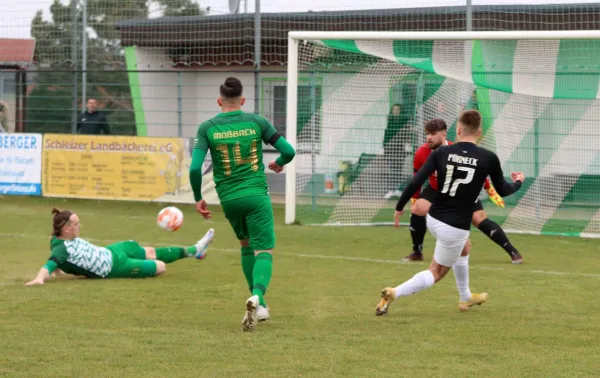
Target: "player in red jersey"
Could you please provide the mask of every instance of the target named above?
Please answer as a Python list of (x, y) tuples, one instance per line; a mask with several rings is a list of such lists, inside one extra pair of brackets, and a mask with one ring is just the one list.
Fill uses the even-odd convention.
[[(404, 261), (423, 261), (422, 249), (426, 230), (426, 216), (433, 201), (438, 192), (438, 186), (437, 173), (435, 172), (429, 177), (429, 184), (424, 190), (419, 189), (411, 199), (411, 209), (410, 228), (413, 245), (413, 252), (404, 258)], [(517, 249), (511, 244), (502, 228), (492, 220), (488, 219), (479, 198), (474, 204), (472, 224), (505, 250), (511, 257), (512, 263), (517, 264), (522, 263), (522, 257)], [(432, 119), (425, 124), (425, 130), (427, 137), (427, 142), (418, 149), (414, 156), (413, 167), (415, 173), (424, 165), (432, 151), (443, 145), (448, 145), (453, 143), (447, 140), (447, 123), (441, 119)], [(491, 199), (497, 206), (504, 207), (504, 202), (491, 184), (488, 177), (485, 182), (484, 187)]]

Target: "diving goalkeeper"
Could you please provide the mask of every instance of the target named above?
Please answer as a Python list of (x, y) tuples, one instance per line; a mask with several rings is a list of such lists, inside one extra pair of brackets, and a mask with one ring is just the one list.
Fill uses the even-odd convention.
[(273, 146), (280, 152), (280, 156), (269, 164), (268, 168), (277, 173), (282, 172), (284, 166), (293, 160), (296, 151), (276, 130), (266, 119), (257, 115), (244, 112), (241, 108), (245, 101), (241, 80), (230, 76), (220, 87), (220, 96), (217, 101), (222, 110), (220, 114), (202, 123), (198, 128), (190, 171), (190, 180), (196, 202), (196, 209), (206, 220), (212, 216), (201, 194), (202, 176), (202, 167), (206, 154), (210, 150), (213, 166), (213, 175), (217, 193), (224, 213), (241, 245), (241, 266), (252, 296), (246, 300), (246, 311), (241, 323), (243, 331), (253, 331), (258, 321), (268, 320), (270, 316), (264, 297), (270, 282), (272, 273), (272, 252), (275, 245), (275, 238), (273, 213), (263, 161), (262, 147), (264, 142)]
[[(404, 258), (404, 261), (419, 261), (423, 260), (422, 248), (426, 230), (426, 216), (433, 200), (438, 192), (438, 181), (435, 173), (429, 178), (429, 185), (422, 191), (418, 190), (412, 198), (410, 228), (413, 245), (413, 252)], [(476, 227), (507, 252), (511, 258), (512, 264), (522, 264), (522, 257), (518, 250), (511, 244), (502, 228), (488, 217), (479, 198), (474, 204), (472, 224)], [(413, 165), (415, 173), (424, 165), (432, 151), (443, 145), (448, 145), (453, 143), (447, 140), (447, 123), (441, 119), (432, 119), (425, 124), (425, 132), (428, 140), (415, 153)], [(484, 187), (490, 198), (497, 206), (504, 207), (504, 202), (491, 184), (488, 177), (485, 182)]]
[(133, 240), (119, 242), (103, 247), (98, 246), (80, 238), (80, 221), (77, 215), (68, 210), (59, 210), (55, 208), (51, 211), (53, 215), (53, 230), (50, 244), (51, 256), (34, 279), (25, 285), (43, 284), (55, 271), (90, 278), (141, 278), (157, 276), (165, 273), (167, 264), (183, 258), (194, 257), (201, 260), (206, 257), (207, 249), (214, 237), (214, 232), (212, 228), (194, 246), (184, 247), (143, 247)]

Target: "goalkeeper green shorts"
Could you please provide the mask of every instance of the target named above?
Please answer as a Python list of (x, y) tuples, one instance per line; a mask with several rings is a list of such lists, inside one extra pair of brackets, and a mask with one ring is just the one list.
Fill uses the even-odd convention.
[(232, 227), (238, 240), (249, 239), (249, 246), (256, 251), (273, 249), (275, 246), (275, 240), (273, 210), (269, 196), (248, 196), (240, 198), (221, 202), (221, 204), (225, 215)]
[(155, 260), (146, 260), (146, 253), (144, 248), (134, 241), (122, 241), (105, 247), (112, 252), (113, 258), (113, 265), (111, 271), (108, 276), (108, 278), (142, 278), (151, 277), (155, 275), (157, 267)]

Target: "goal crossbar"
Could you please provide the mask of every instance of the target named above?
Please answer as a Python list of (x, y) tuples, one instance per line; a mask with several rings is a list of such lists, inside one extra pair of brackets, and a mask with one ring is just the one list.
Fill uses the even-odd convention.
[(291, 31), (287, 34), (289, 39), (288, 44), (289, 46), (293, 40), (321, 40), (325, 39), (332, 40), (545, 40), (568, 39), (600, 39), (600, 30), (570, 30), (568, 31), (477, 31), (425, 32), (398, 32), (394, 31), (380, 32), (346, 31), (335, 32), (317, 31)]

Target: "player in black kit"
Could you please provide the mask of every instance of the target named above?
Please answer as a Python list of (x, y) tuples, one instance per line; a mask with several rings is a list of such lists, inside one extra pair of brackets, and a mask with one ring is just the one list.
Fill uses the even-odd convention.
[(476, 294), (469, 291), (468, 257), (470, 246), (468, 242), (474, 205), (488, 175), (500, 196), (505, 197), (515, 193), (521, 186), (525, 176), (520, 172), (510, 174), (514, 184), (506, 181), (498, 158), (495, 153), (477, 146), (476, 142), (481, 134), (481, 114), (474, 110), (461, 112), (457, 127), (457, 135), (458, 143), (440, 147), (430, 155), (424, 166), (419, 170), (405, 189), (397, 203), (395, 214), (395, 226), (399, 227), (399, 219), (405, 206), (411, 197), (432, 174), (437, 171), (439, 193), (433, 201), (427, 217), (427, 226), (430, 232), (437, 240), (433, 259), (428, 269), (417, 274), (404, 283), (394, 288), (389, 287), (382, 290), (381, 299), (376, 309), (376, 315), (386, 314), (390, 303), (398, 297), (411, 295), (430, 287), (443, 278), (452, 267), (460, 297), (459, 308), (464, 311), (475, 305), (480, 305), (488, 299), (488, 293)]

